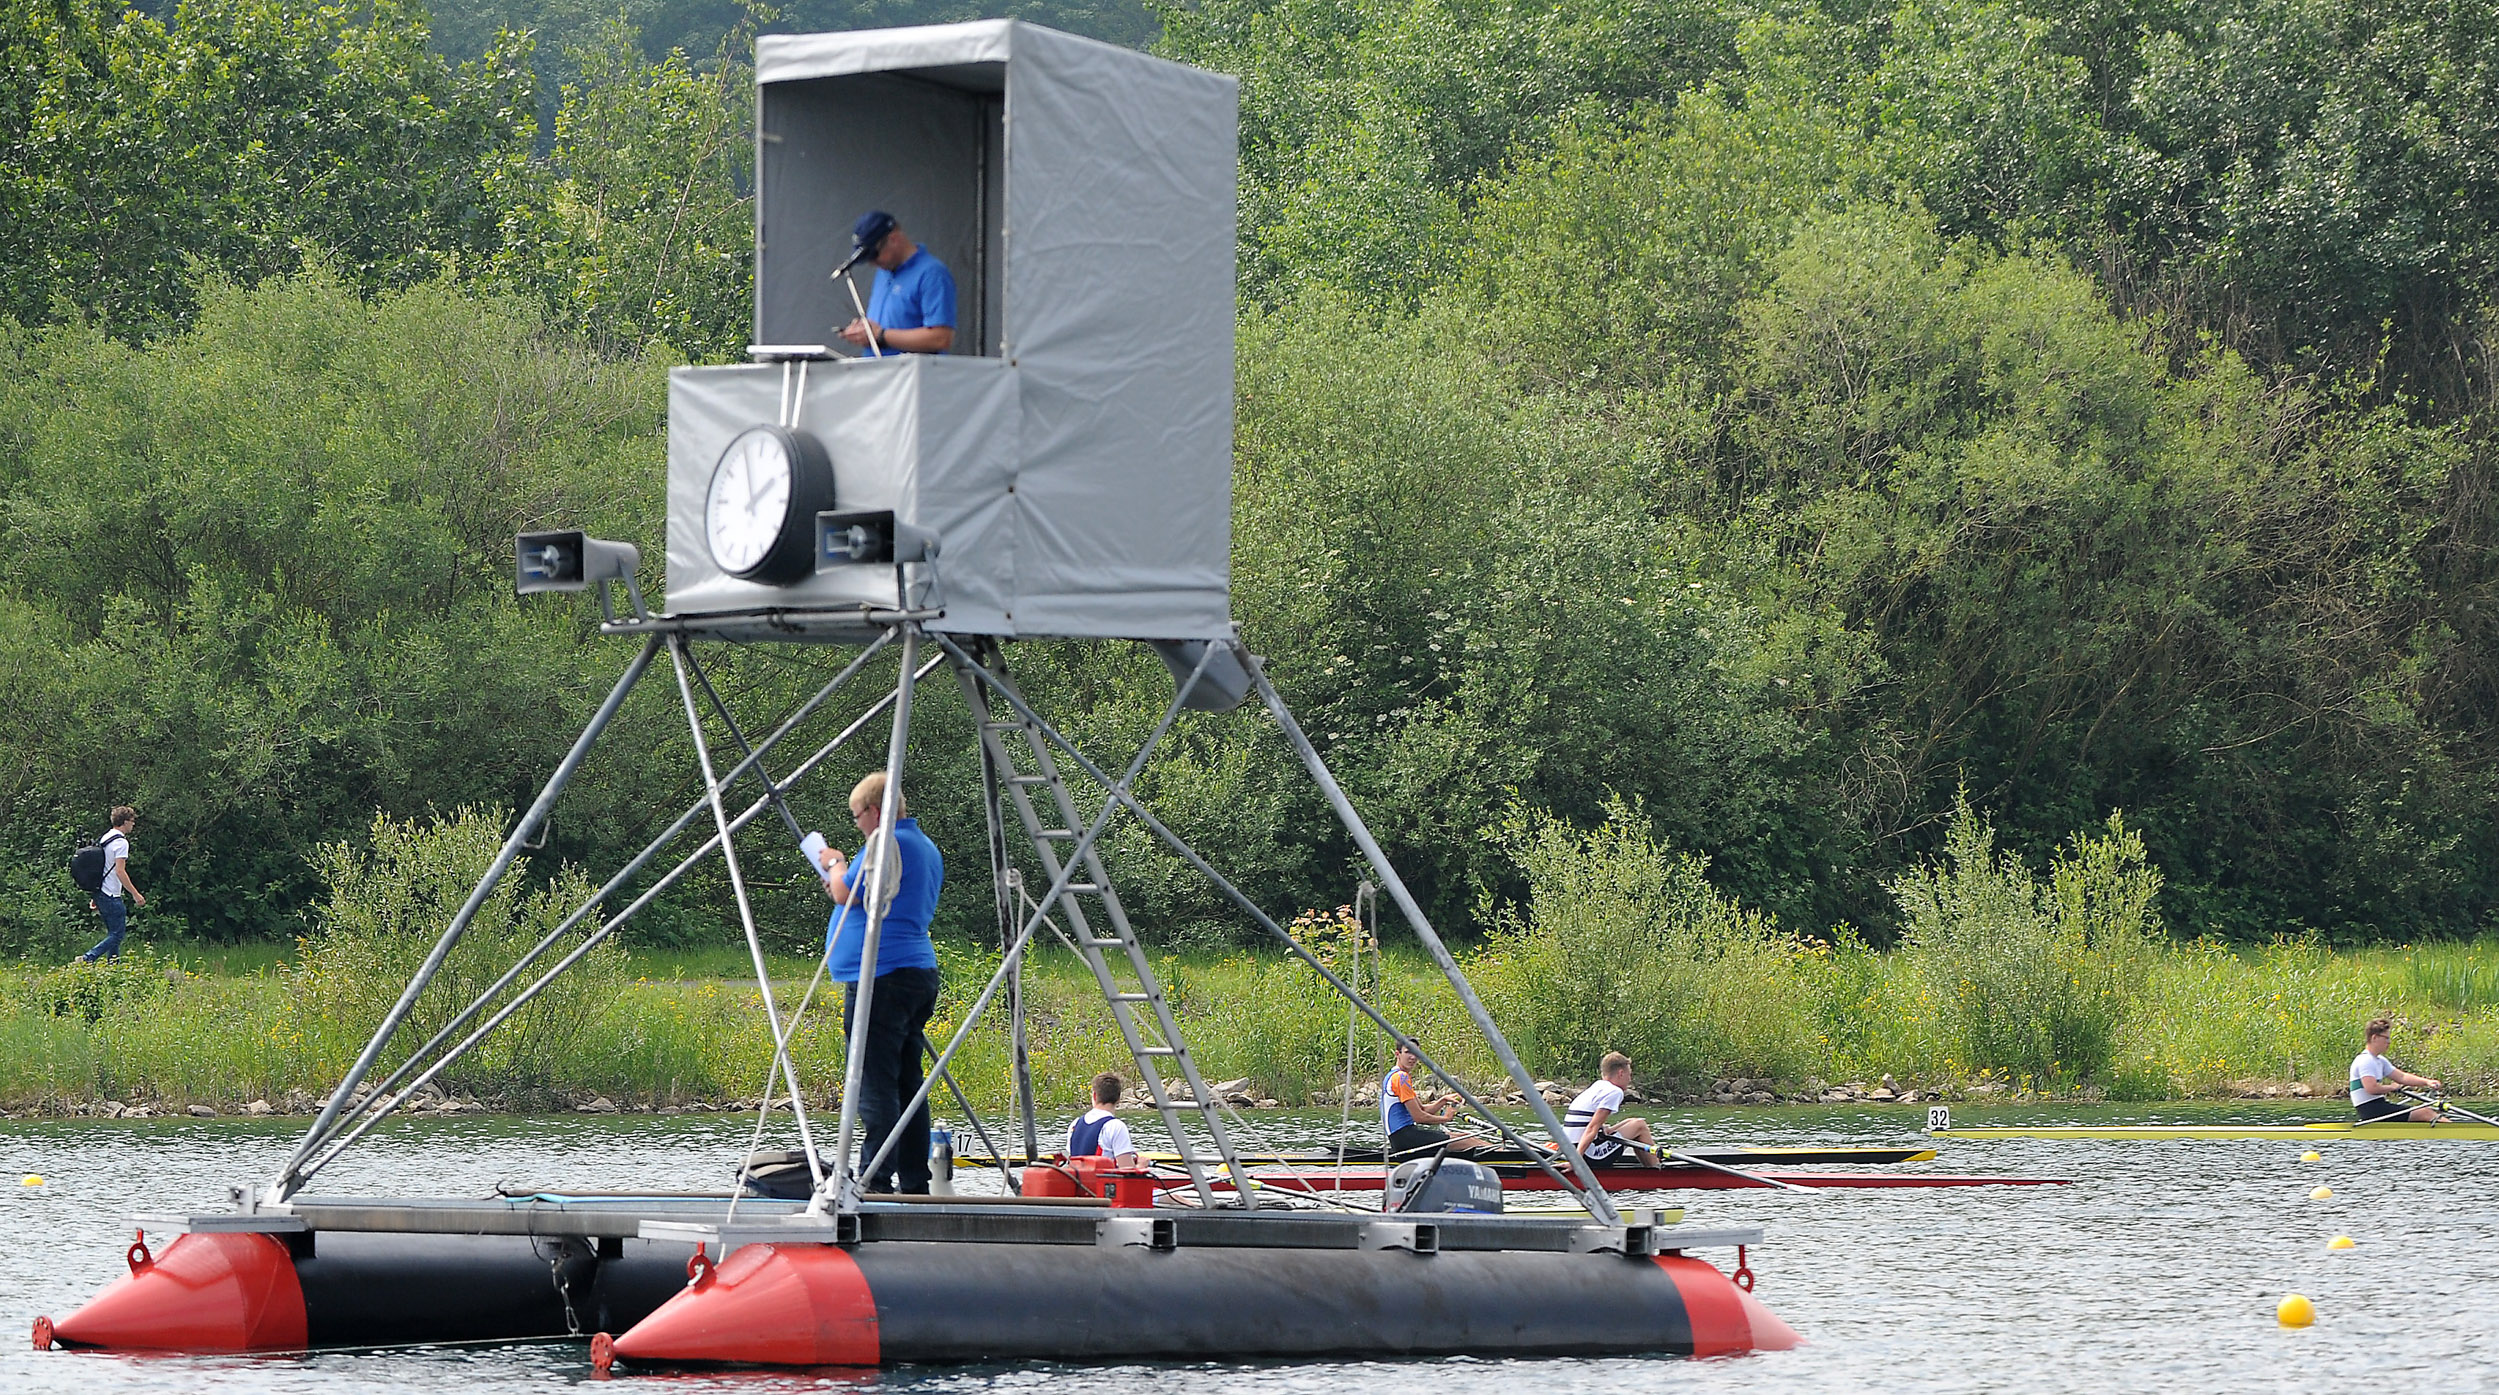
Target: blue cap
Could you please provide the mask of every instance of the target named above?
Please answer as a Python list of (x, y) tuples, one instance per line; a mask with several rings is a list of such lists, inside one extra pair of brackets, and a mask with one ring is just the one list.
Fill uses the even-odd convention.
[(854, 226), (854, 247), (864, 255), (873, 257), (884, 239), (896, 229), (897, 223), (892, 214), (882, 210), (872, 210), (859, 217)]

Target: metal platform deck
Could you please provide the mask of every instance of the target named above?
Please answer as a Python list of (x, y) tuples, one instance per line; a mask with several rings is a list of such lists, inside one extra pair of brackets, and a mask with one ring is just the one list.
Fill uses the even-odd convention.
[[(864, 1244), (886, 1241), (1093, 1246), (1108, 1243), (1150, 1243), (1156, 1247), (1334, 1249), (1414, 1247), (1414, 1231), (1438, 1251), (1525, 1251), (1565, 1253), (1614, 1248), (1637, 1254), (1760, 1245), (1761, 1227), (1687, 1227), (1665, 1221), (1671, 1210), (1633, 1208), (1615, 1225), (1591, 1217), (1432, 1213), (1385, 1216), (1375, 1212), (1205, 1210), (1183, 1207), (1120, 1209), (1093, 1203), (1036, 1203), (1014, 1198), (868, 1198), (855, 1214), (806, 1215), (804, 1202), (744, 1199), (732, 1217), (727, 1196), (541, 1193), (483, 1198), (297, 1197), (285, 1209), (254, 1212), (137, 1215), (138, 1226), (161, 1233), (492, 1235), (599, 1240), (639, 1239), (726, 1248), (758, 1242)], [(1145, 1239), (1126, 1239), (1139, 1225), (1151, 1228)]]

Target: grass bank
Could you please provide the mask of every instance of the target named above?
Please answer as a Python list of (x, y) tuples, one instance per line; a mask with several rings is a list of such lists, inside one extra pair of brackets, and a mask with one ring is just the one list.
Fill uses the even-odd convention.
[[(1649, 1093), (1706, 1096), (1722, 1081), (1745, 1077), (1782, 1096), (1812, 1095), (1828, 1084), (1892, 1075), (1904, 1086), (1952, 1097), (1995, 1093), (2151, 1100), (2336, 1090), (2355, 1049), (2356, 1023), (2381, 1010), (2398, 1017), (2398, 1058), (2468, 1091), (2499, 1092), (2499, 946), (2485, 943), (2343, 953), (2292, 941), (2249, 952), (2195, 944), (2162, 951), (2141, 978), (2109, 1075), (2058, 1082), (1971, 1068), (1951, 1055), (1959, 1024), (1909, 954), (1803, 952), (1779, 967), (1784, 991), (1745, 1006), (1742, 1023), (1698, 1021), (1683, 1075), (1641, 1069)], [(362, 1042), (307, 1000), (302, 970), (282, 964), (235, 976), (203, 973), (145, 949), (110, 967), (0, 969), (0, 1109), (63, 1114), (104, 1099), (163, 1110), (199, 1103), (230, 1113), (254, 1099), (301, 1112), (328, 1090)], [(602, 1097), (622, 1106), (716, 1105), (760, 1093), (768, 1039), (753, 983), (634, 974), (624, 977), (558, 1042), (525, 1060), (491, 1056), (453, 1073), (450, 1091), (498, 1109), (565, 1109)], [(1210, 1079), (1249, 1078), (1256, 1094), (1299, 1105), (1335, 1087), (1344, 1073), (1348, 1026), (1342, 1005), (1306, 969), (1246, 955), (1190, 955), (1159, 965)], [(1043, 1098), (1071, 1108), (1094, 1072), (1124, 1067), (1106, 1010), (1082, 967), (1064, 958), (1035, 965), (1027, 1007), (1039, 1088)], [(1489, 1079), (1494, 1067), (1426, 960), (1395, 953), (1366, 961), (1392, 1019), (1413, 1024), (1466, 1076)], [(956, 1074), (985, 1108), (1007, 1100), (1007, 1045), (1000, 1030), (975, 1031)], [(796, 1050), (806, 1079), (829, 1082), (839, 1075), (840, 1036), (822, 999), (801, 1025)], [(946, 992), (932, 1034), (951, 1033), (995, 959), (949, 950)], [(1539, 1075), (1584, 1080), (1593, 1062), (1521, 1038)], [(1360, 1079), (1377, 1076), (1382, 1040), (1365, 1023), (1353, 1033)], [(1774, 1027), (1779, 1056), (1764, 1051), (1761, 1033)]]
[[(2499, 1091), (2499, 942), (2340, 951), (2294, 935), (2255, 949), (2173, 941), (2153, 916), (2160, 880), (2121, 819), (2075, 838), (2040, 870), (1999, 849), (1985, 821), (1961, 809), (1941, 858), (1895, 884), (1909, 933), (1879, 952), (1845, 931), (1799, 936), (1719, 895), (1700, 861), (1655, 844), (1637, 810), (1622, 808), (1592, 832), (1522, 812), (1504, 835), (1534, 889), (1525, 903), (1482, 907), (1483, 940), (1468, 954), (1470, 978), (1538, 1076), (1584, 1081), (1604, 1050), (1626, 1050), (1651, 1095), (1815, 1097), (1830, 1085), (1887, 1076), (1926, 1093), (2146, 1100), (2337, 1092), (2368, 1017), (2392, 1015), (2398, 1060), (2470, 1093)], [(464, 813), (426, 826), (378, 821), (364, 851), (330, 850), (322, 872), (331, 889), (295, 954), (133, 950), (118, 965), (0, 968), (0, 1109), (70, 1113), (93, 1103), (305, 1109), (339, 1078), (496, 846), (498, 819)], [(761, 1093), (769, 1041), (748, 960), (735, 949), (641, 955), (605, 945), (444, 1077), (445, 1090), (492, 1108), (713, 1105)], [(1157, 967), (1209, 1080), (1249, 1079), (1252, 1095), (1302, 1105), (1354, 1074), (1375, 1079), (1387, 1044), (1308, 969), (1269, 953), (1169, 955)], [(1489, 1081), (1497, 1071), (1449, 990), (1420, 954), (1377, 946), (1349, 914), (1309, 912), (1296, 933), (1462, 1076)], [(1094, 1072), (1127, 1067), (1104, 1002), (1079, 963), (1054, 949), (1031, 968), (1026, 1014), (1040, 1091), (1051, 1110), (1074, 1109)], [(541, 893), (507, 892), (489, 903), (414, 1016), (410, 1045), (435, 1032), (521, 948), (553, 929), (584, 888), (568, 874)], [(994, 1016), (968, 1038), (956, 1075), (980, 1104), (996, 1109), (1008, 1098), (1007, 1041)], [(931, 1035), (948, 1038), (997, 964), (984, 950), (944, 946), (946, 988)], [(806, 1079), (830, 1083), (839, 1075), (838, 999), (823, 999), (803, 1018), (793, 1045)], [(771, 965), (788, 1007), (810, 966), (787, 958)]]

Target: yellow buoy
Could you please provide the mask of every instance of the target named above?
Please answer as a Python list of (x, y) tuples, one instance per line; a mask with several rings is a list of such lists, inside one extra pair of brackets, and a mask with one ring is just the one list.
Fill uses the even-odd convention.
[(2321, 1160), (2321, 1153), (2313, 1149), (2302, 1153), (2300, 1160), (2304, 1162), (2315, 1162)]
[(2292, 1293), (2283, 1297), (2277, 1307), (2277, 1321), (2282, 1327), (2303, 1328), (2312, 1325), (2316, 1316), (2314, 1304), (2304, 1294)]
[(2317, 1200), (2329, 1199), (2334, 1195), (2329, 1186), (2319, 1185), (2310, 1192), (2310, 1199)]
[(2339, 1235), (2332, 1238), (2328, 1243), (2327, 1247), (2331, 1250), (2347, 1250), (2355, 1247), (2355, 1241), (2349, 1235)]
[(41, 1187), (45, 1185), (45, 1178), (38, 1174), (27, 1174), (22, 1179), (22, 1186), (29, 1187)]

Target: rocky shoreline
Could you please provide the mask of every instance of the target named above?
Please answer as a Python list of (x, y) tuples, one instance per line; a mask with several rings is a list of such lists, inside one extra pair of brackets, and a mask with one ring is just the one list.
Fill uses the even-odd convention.
[[(1795, 1086), (1746, 1078), (1715, 1079), (1703, 1090), (1684, 1092), (1634, 1087), (1626, 1091), (1626, 1103), (1656, 1106), (1918, 1105), (1924, 1103), (2067, 1099), (2094, 1103), (2102, 1097), (2095, 1090), (2063, 1096), (2021, 1092), (2000, 1082), (1982, 1081), (1953, 1086), (1923, 1086), (1888, 1076), (1833, 1085), (1813, 1078)], [(620, 1101), (606, 1094), (484, 1099), (425, 1087), (397, 1111), (411, 1117), (538, 1116), (556, 1113), (670, 1115), (751, 1114), (764, 1105), (760, 1098)], [(99, 1119), (312, 1117), (328, 1100), (294, 1090), (276, 1100), (257, 1098), (236, 1106), (177, 1099), (44, 1099), (0, 1108), (0, 1119)], [(1309, 1093), (1306, 1104), (1290, 1104), (1258, 1089), (1250, 1078), (1209, 1083), (1209, 1093), (1229, 1108), (1241, 1110), (1342, 1107), (1343, 1088)], [(2333, 1098), (2333, 1091), (2305, 1082), (2233, 1081), (2228, 1093), (2191, 1099), (2286, 1100)], [(1497, 1085), (1468, 1084), (1470, 1089), (1494, 1106), (1525, 1108), (1527, 1095), (1504, 1081)], [(1535, 1089), (1555, 1110), (1565, 1106), (1585, 1085), (1565, 1080), (1538, 1080)], [(1376, 1109), (1379, 1083), (1366, 1080), (1354, 1084), (1352, 1108)], [(836, 1101), (830, 1096), (809, 1101), (814, 1108), (833, 1109)]]

